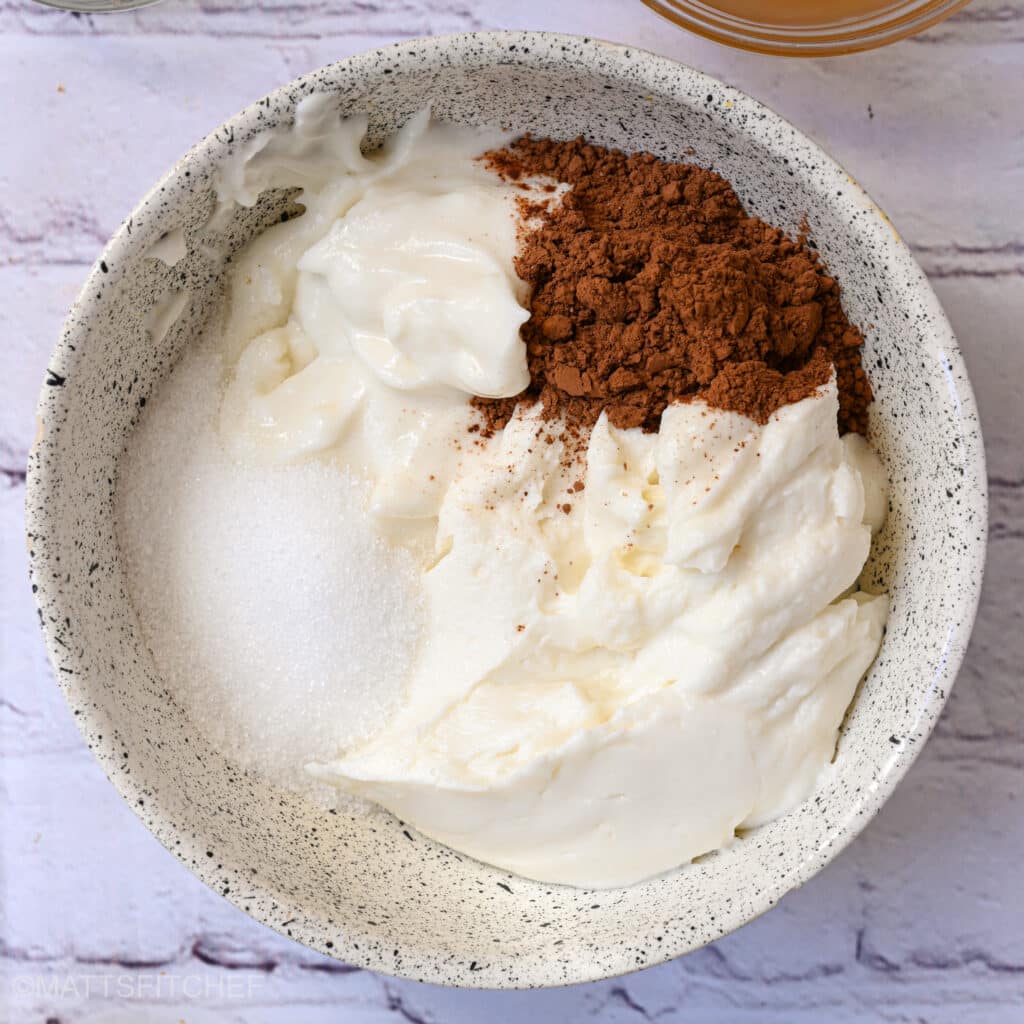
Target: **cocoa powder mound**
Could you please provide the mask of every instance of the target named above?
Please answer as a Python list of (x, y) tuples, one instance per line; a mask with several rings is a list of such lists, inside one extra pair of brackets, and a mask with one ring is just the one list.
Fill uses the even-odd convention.
[(525, 224), (514, 269), (531, 286), (530, 317), (522, 329), (532, 383), (522, 395), (505, 399), (473, 399), (487, 435), (504, 426), (519, 401), (541, 401), (545, 419), (564, 414), (570, 430), (590, 428), (604, 410), (614, 426), (656, 431), (666, 405), (699, 397), (715, 408), (743, 413), (762, 424), (777, 408), (810, 395), (837, 371), (840, 431), (866, 432), (871, 390), (860, 361), (861, 332), (845, 318), (837, 285), (803, 235), (794, 242), (781, 231), (746, 213), (730, 184), (715, 173), (695, 166), (662, 161), (650, 154), (628, 155), (578, 140), (563, 142), (525, 137), (482, 158), (490, 168), (511, 182), (540, 175), (572, 186), (560, 203), (543, 204), (525, 196), (519, 201)]

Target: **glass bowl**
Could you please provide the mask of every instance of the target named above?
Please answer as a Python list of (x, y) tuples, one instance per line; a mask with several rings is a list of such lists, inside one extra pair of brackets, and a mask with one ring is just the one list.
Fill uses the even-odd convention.
[[(647, 6), (676, 24), (720, 43), (747, 50), (786, 56), (828, 56), (867, 50), (888, 44), (928, 28), (966, 5), (970, 0), (845, 0), (839, 2), (800, 0), (764, 0), (759, 4), (751, 0), (644, 0)], [(773, 10), (773, 15), (744, 16), (753, 6)], [(845, 9), (842, 13), (828, 14), (827, 7)]]

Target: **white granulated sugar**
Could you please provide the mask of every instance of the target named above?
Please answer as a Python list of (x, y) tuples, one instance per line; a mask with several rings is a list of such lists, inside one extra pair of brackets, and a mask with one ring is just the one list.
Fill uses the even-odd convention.
[(204, 346), (188, 354), (156, 394), (132, 438), (118, 473), (118, 523), (132, 597), (158, 669), (194, 724), (220, 749), (279, 783), (323, 796), (303, 770), (309, 761), (329, 759), (379, 729), (397, 710), (417, 647), (423, 616), (417, 570), (409, 553), (388, 547), (376, 534), (367, 514), (365, 485), (332, 465), (316, 462), (273, 468), (237, 464), (224, 453), (215, 428), (223, 366), (218, 355)]

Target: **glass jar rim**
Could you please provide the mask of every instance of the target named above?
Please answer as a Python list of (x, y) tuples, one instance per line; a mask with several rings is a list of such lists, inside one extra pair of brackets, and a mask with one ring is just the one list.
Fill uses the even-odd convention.
[(966, 6), (971, 0), (908, 0), (859, 17), (806, 26), (759, 23), (727, 14), (700, 0), (641, 0), (645, 5), (677, 25), (720, 43), (738, 48), (776, 55), (813, 57), (851, 53), (883, 46), (924, 30)]

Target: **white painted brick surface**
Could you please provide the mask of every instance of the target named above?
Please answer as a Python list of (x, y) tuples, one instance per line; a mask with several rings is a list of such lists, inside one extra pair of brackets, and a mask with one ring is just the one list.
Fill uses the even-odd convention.
[[(176, 0), (127, 16), (77, 18), (18, 0), (0, 0), (0, 95), (4, 96), (0, 172), (0, 581), (0, 1024), (364, 1024), (661, 1020), (683, 1024), (845, 1024), (856, 1021), (946, 1024), (1016, 1024), (1024, 1019), (1024, 892), (1019, 865), (1024, 844), (1021, 781), (1024, 765), (1024, 457), (1020, 441), (1024, 376), (1024, 0), (978, 0), (950, 22), (890, 50), (832, 61), (794, 62), (732, 52), (675, 31), (632, 0), (395, 0)], [(200, 884), (163, 850), (121, 802), (84, 749), (46, 665), (27, 588), (22, 517), (24, 459), (32, 438), (34, 397), (63, 315), (98, 248), (148, 186), (193, 142), (242, 106), (299, 73), (360, 50), (411, 35), (487, 27), (558, 29), (620, 40), (684, 60), (746, 89), (819, 139), (870, 191), (897, 223), (931, 275), (963, 345), (981, 406), (992, 486), (991, 551), (979, 622), (964, 670), (935, 736), (883, 812), (835, 864), (760, 920), (705, 950), (627, 979), (540, 993), (462, 993), (387, 979), (325, 960), (253, 922)]]

